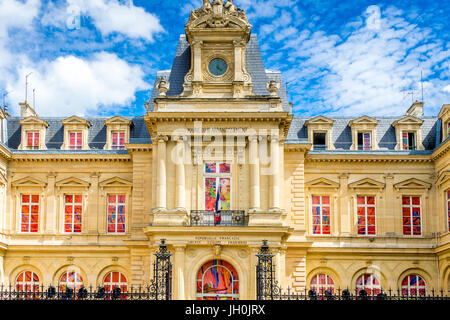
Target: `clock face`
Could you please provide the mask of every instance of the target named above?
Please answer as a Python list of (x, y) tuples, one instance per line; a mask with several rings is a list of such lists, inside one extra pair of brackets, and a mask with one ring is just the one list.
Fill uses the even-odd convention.
[(214, 58), (209, 64), (209, 70), (212, 75), (217, 76), (222, 76), (227, 70), (227, 64), (223, 59), (219, 58)]

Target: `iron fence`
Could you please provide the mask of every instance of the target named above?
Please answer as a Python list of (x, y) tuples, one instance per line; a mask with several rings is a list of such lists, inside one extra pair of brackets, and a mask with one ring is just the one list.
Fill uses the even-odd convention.
[(20, 290), (17, 286), (11, 285), (6, 286), (1, 284), (0, 289), (0, 301), (5, 300), (164, 300), (165, 298), (158, 293), (158, 289), (154, 284), (146, 286), (132, 286), (128, 288), (121, 288), (117, 287), (110, 291), (102, 287), (95, 288), (91, 286), (88, 288), (84, 287), (76, 288), (67, 288), (63, 290), (58, 286), (45, 286), (41, 284), (35, 284)]
[(289, 287), (286, 289), (282, 289), (277, 286), (273, 286), (271, 291), (262, 296), (259, 297), (259, 300), (345, 300), (401, 300), (405, 301), (410, 300), (445, 300), (450, 301), (450, 293), (443, 290), (436, 291), (433, 289), (422, 295), (413, 295), (402, 292), (402, 290), (386, 290), (381, 289), (378, 293), (373, 292), (369, 293), (365, 290), (357, 289), (353, 290), (347, 289), (326, 290), (317, 292), (316, 290), (306, 288), (302, 291), (297, 291)]
[(213, 211), (201, 210), (192, 210), (190, 213), (190, 226), (248, 226), (248, 217), (244, 210), (225, 210), (217, 212)]

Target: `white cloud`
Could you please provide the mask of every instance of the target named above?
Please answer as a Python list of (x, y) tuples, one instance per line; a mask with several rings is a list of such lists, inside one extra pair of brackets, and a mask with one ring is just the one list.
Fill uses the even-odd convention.
[(447, 85), (447, 86), (443, 88), (443, 92), (444, 91), (448, 93), (450, 93), (450, 85)]
[(66, 28), (71, 29), (80, 28), (81, 16), (91, 17), (96, 28), (105, 36), (117, 32), (125, 35), (130, 38), (143, 39), (150, 42), (154, 42), (154, 35), (165, 31), (161, 25), (158, 17), (151, 13), (147, 12), (144, 8), (136, 6), (130, 1), (125, 2), (116, 0), (67, 0), (66, 6), (59, 6), (49, 3), (46, 12), (43, 16), (42, 21), (43, 25), (52, 25), (61, 28)]
[(144, 75), (140, 67), (130, 65), (113, 54), (103, 52), (94, 55), (92, 59), (87, 60), (72, 56), (60, 57), (53, 61), (44, 61), (35, 67), (20, 68), (18, 81), (9, 86), (7, 90), (13, 90), (10, 96), (10, 101), (15, 105), (24, 100), (23, 83), (26, 74), (33, 72), (30, 78), (30, 93), (32, 88), (36, 89), (36, 110), (39, 115), (50, 116), (84, 115), (97, 111), (99, 106), (103, 106), (108, 111), (114, 106), (127, 104), (135, 99), (135, 92), (139, 90), (150, 89), (143, 79)]
[(420, 28), (404, 19), (403, 12), (394, 8), (389, 8), (381, 13), (373, 6), (363, 13), (366, 17), (366, 23), (359, 25), (352, 24), (353, 29), (345, 38), (321, 31), (304, 30), (300, 32), (282, 30), (280, 35), (274, 34), (273, 41), (284, 39), (284, 52), (287, 52), (287, 59), (293, 67), (285, 73), (287, 81), (291, 81), (290, 91), (306, 92), (308, 96), (300, 94), (296, 103), (298, 110), (308, 110), (312, 113), (324, 113), (347, 116), (366, 114), (375, 115), (399, 115), (404, 113), (411, 103), (411, 95), (406, 94), (414, 89), (414, 99), (420, 99), (420, 73), (423, 69), (426, 113), (430, 115), (436, 114), (442, 104), (448, 102), (450, 89), (447, 71), (449, 65), (450, 49), (427, 28)]

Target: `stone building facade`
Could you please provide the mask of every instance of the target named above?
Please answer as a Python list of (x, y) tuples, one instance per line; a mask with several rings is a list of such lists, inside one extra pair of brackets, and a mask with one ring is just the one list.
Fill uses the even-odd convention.
[(244, 13), (231, 2), (205, 0), (202, 8), (193, 11), (180, 38), (172, 69), (158, 72), (146, 114), (141, 117), (81, 117), (51, 118), (39, 117), (27, 103), (21, 104), (21, 117), (13, 117), (1, 109), (0, 178), (0, 280), (4, 285), (51, 284), (55, 286), (129, 287), (149, 284), (152, 277), (152, 264), (161, 239), (165, 239), (172, 256), (173, 297), (177, 299), (224, 298), (255, 299), (257, 254), (264, 239), (270, 246), (276, 266), (275, 276), (282, 287), (292, 287), (295, 291), (346, 288), (377, 292), (382, 288), (417, 294), (432, 290), (450, 290), (450, 155), (450, 105), (444, 105), (438, 116), (423, 116), (423, 103), (415, 102), (403, 117), (309, 118), (293, 115), (280, 72), (264, 69), (257, 39)]

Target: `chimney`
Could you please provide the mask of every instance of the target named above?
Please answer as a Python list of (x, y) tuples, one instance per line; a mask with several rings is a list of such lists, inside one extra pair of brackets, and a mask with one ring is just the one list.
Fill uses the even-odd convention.
[(36, 116), (36, 112), (35, 111), (28, 103), (29, 102), (25, 102), (23, 103), (19, 103), (20, 109), (20, 116), (25, 118), (26, 117), (32, 116)]
[(417, 100), (416, 100), (407, 111), (406, 114), (407, 115), (408, 115), (416, 117), (421, 117), (424, 115), (423, 112), (423, 107), (424, 103)]

